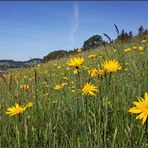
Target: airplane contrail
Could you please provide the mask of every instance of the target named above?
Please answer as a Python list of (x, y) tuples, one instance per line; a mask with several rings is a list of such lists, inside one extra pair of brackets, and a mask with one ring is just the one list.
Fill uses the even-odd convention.
[(73, 3), (73, 9), (74, 15), (74, 19), (73, 23), (74, 23), (70, 34), (71, 46), (72, 50), (74, 48), (75, 40), (75, 35), (79, 27), (79, 6), (78, 2), (74, 2), (76, 3)]

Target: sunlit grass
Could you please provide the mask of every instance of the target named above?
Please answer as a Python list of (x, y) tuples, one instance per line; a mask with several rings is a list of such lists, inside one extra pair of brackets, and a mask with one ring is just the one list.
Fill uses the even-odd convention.
[[(0, 95), (1, 99), (0, 106), (0, 125), (1, 129), (0, 136), (0, 147), (81, 147), (147, 147), (147, 140), (145, 134), (145, 126), (133, 116), (128, 113), (128, 111), (132, 104), (136, 96), (143, 96), (145, 91), (147, 93), (148, 75), (148, 50), (147, 41), (138, 41), (138, 42), (118, 44), (118, 49), (115, 49), (113, 45), (109, 45), (106, 47), (100, 47), (87, 52), (80, 52), (75, 56), (76, 58), (81, 57), (77, 64), (73, 63), (78, 61), (71, 61), (72, 66), (68, 63), (69, 57), (58, 60), (54, 60), (47, 63), (26, 69), (18, 69), (9, 73), (2, 75), (0, 81)], [(27, 102), (31, 102), (34, 104), (22, 114), (20, 114), (21, 119), (20, 121), (17, 115), (11, 117), (5, 114), (8, 108), (12, 106), (16, 103), (20, 105), (29, 103)], [(118, 61), (117, 65), (114, 66), (116, 72), (111, 73), (104, 69), (103, 63), (111, 59)], [(86, 95), (91, 91), (86, 88), (84, 92), (83, 90), (86, 83), (93, 84), (95, 90), (94, 95)], [(95, 70), (92, 75), (91, 70)], [(80, 59), (84, 58), (85, 62)]]

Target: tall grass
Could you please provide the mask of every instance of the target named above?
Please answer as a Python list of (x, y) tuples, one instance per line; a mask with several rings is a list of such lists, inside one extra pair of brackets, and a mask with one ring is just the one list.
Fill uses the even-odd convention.
[[(73, 68), (71, 68), (66, 64), (67, 58), (53, 61), (34, 67), (13, 72), (10, 74), (2, 74), (0, 81), (0, 96), (1, 100), (0, 105), (0, 147), (79, 147), (146, 147), (148, 143), (145, 134), (145, 128), (140, 121), (136, 120), (134, 115), (129, 115), (128, 110), (137, 96), (143, 96), (147, 90), (148, 82), (148, 47), (146, 42), (144, 46), (140, 41), (138, 42), (126, 43), (117, 45), (118, 49), (114, 49), (115, 45), (110, 45), (105, 48), (101, 47), (88, 52), (81, 53), (81, 56), (85, 58), (85, 63), (79, 67), (80, 73), (79, 77), (73, 74)], [(93, 68), (101, 68), (101, 63), (107, 59), (115, 59), (119, 61), (122, 67), (122, 70), (111, 75), (110, 86), (107, 82), (105, 76), (103, 79), (96, 77), (91, 78), (91, 83), (98, 87), (98, 91), (95, 97), (83, 95), (81, 90), (84, 84), (89, 81), (89, 76), (87, 70)], [(21, 121), (18, 116), (9, 117), (5, 113), (7, 108), (13, 106), (17, 101), (21, 105), (28, 103), (29, 101), (33, 102), (33, 106), (20, 115)], [(124, 48), (131, 47), (134, 45), (146, 47), (143, 52), (139, 52), (139, 49), (128, 52), (124, 52)], [(53, 87), (58, 84), (63, 83), (61, 82), (68, 83), (60, 90), (54, 90)], [(30, 87), (29, 91), (24, 91), (20, 89), (20, 84), (29, 84)], [(97, 58), (88, 58), (88, 55), (97, 53)], [(110, 77), (107, 73), (106, 77)], [(68, 77), (67, 81), (64, 77)]]

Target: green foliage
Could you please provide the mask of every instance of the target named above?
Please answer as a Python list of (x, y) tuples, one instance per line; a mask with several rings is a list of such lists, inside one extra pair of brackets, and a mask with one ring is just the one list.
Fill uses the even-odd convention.
[(59, 51), (54, 51), (50, 53), (46, 56), (45, 55), (43, 59), (44, 63), (45, 61), (49, 61), (54, 59), (58, 59), (64, 57), (67, 53), (67, 51), (61, 50), (57, 50)]
[(119, 42), (117, 41), (121, 42), (120, 41), (123, 43), (123, 42), (127, 42), (131, 41), (135, 38), (139, 40), (148, 39), (148, 31), (146, 28), (145, 30), (143, 26), (140, 26), (139, 30), (138, 28), (138, 34), (134, 36), (132, 31), (131, 31), (128, 33), (123, 30), (122, 29), (121, 33), (119, 33), (119, 29), (118, 29), (117, 25), (115, 25), (116, 31), (118, 36), (117, 37), (115, 40), (115, 42)]
[(89, 50), (95, 48), (101, 45), (104, 45), (105, 44), (105, 40), (104, 42), (102, 38), (100, 35), (93, 35), (93, 36), (88, 39), (89, 40), (84, 41), (83, 48), (83, 50), (86, 50), (84, 51)]

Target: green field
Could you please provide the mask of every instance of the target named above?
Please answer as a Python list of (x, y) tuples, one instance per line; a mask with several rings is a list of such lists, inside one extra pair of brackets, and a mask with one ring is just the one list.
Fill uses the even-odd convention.
[[(15, 71), (1, 75), (0, 82), (0, 96), (1, 100), (0, 105), (0, 147), (57, 147), (69, 148), (78, 147), (89, 147), (147, 147), (148, 143), (146, 127), (146, 124), (142, 124), (141, 120), (136, 120), (136, 115), (128, 112), (129, 108), (135, 106), (131, 103), (138, 100), (137, 97), (144, 97), (144, 93), (148, 91), (148, 41), (144, 42), (140, 40), (127, 43), (119, 43), (109, 44), (105, 47), (101, 46), (86, 52), (78, 52), (74, 57), (83, 57), (85, 60), (83, 64), (78, 67), (79, 73), (74, 73), (75, 67), (72, 67), (67, 64), (69, 57), (58, 60), (54, 60), (37, 66), (25, 69), (18, 69)], [(115, 60), (119, 62), (122, 68), (116, 72), (108, 73), (107, 70), (101, 78), (99, 75), (90, 76), (87, 71), (93, 68), (99, 69), (104, 67), (101, 65), (107, 60)], [(28, 108), (22, 113), (12, 116), (6, 115), (7, 108), (14, 106), (17, 103), (22, 106), (27, 104), (29, 102), (33, 103), (32, 107)], [(87, 81), (97, 87), (97, 91), (94, 96), (82, 94), (82, 90)], [(55, 85), (63, 84), (59, 90), (54, 89)], [(28, 84), (28, 89), (26, 88), (22, 89), (21, 85), (23, 85)], [(96, 55), (90, 59), (89, 55)], [(124, 50), (129, 47), (132, 50)], [(136, 45), (136, 49), (132, 47)]]

